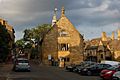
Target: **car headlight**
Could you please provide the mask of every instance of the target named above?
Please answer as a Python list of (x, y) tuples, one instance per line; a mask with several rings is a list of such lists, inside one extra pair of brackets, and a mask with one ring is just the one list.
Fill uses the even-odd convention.
[(82, 70), (80, 69), (78, 68), (78, 70)]
[(115, 75), (117, 74), (113, 74), (113, 77), (117, 76)]
[(113, 71), (110, 71), (106, 72), (106, 74), (111, 74), (112, 72)]
[(113, 77), (117, 77), (120, 78), (120, 74), (119, 73), (115, 73), (114, 72)]
[(68, 68), (73, 68), (70, 66), (68, 66)]

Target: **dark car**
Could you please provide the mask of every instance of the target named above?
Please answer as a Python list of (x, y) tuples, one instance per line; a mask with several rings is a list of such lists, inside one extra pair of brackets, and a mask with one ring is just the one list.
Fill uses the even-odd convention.
[(81, 63), (76, 65), (74, 64), (68, 65), (66, 66), (66, 70), (69, 71), (74, 72), (72, 71), (76, 72), (76, 67), (81, 67), (85, 65), (94, 63), (95, 62), (87, 61), (83, 61), (85, 62), (81, 62)]
[(99, 64), (92, 65), (88, 67), (83, 68), (80, 73), (83, 75), (99, 75), (102, 70), (105, 69), (106, 69), (112, 66), (113, 65), (107, 64), (103, 64), (97, 63)]
[(80, 73), (83, 68), (88, 67), (92, 65), (93, 65), (97, 64), (94, 62), (90, 62), (88, 63), (87, 63), (83, 65), (77, 66), (76, 69), (75, 67), (73, 71), (79, 73)]
[(66, 66), (66, 70), (69, 71), (73, 72), (77, 66), (80, 66), (85, 64), (85, 62), (81, 62), (80, 64), (71, 64)]
[(67, 71), (71, 71), (72, 72), (76, 66), (77, 66), (79, 65), (72, 64), (71, 65), (67, 65), (66, 68)]

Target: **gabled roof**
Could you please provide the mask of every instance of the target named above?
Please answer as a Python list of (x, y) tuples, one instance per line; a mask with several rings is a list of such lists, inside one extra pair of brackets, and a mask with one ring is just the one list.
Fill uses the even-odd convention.
[(114, 39), (116, 40), (113, 40), (109, 42), (109, 46), (111, 49), (112, 50), (120, 50), (120, 40)]
[(92, 50), (96, 49), (97, 51), (98, 47), (99, 46), (92, 46), (88, 45), (85, 49), (86, 50)]
[(67, 27), (69, 30), (69, 27), (73, 29), (71, 30), (74, 30), (78, 32), (80, 34), (78, 31), (71, 22), (65, 15), (65, 11), (64, 7), (62, 7), (61, 14), (61, 16), (56, 23), (56, 25), (59, 27), (57, 28), (62, 27)]

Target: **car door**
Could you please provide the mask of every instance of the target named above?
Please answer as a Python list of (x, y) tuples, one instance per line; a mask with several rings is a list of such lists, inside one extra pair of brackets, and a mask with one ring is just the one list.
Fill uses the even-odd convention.
[(99, 71), (97, 70), (98, 68), (98, 64), (91, 66), (91, 68), (87, 71), (90, 71), (92, 75), (97, 75), (95, 74)]
[(112, 66), (108, 64), (107, 64), (103, 64), (103, 69), (107, 69), (108, 68)]
[(103, 69), (103, 64), (99, 64), (96, 66), (96, 70), (95, 73), (98, 75)]

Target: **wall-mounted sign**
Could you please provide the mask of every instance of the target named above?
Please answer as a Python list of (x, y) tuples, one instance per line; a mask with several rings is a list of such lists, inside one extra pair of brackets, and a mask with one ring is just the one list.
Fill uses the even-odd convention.
[(51, 55), (48, 55), (48, 60), (51, 60), (52, 56), (51, 58)]

